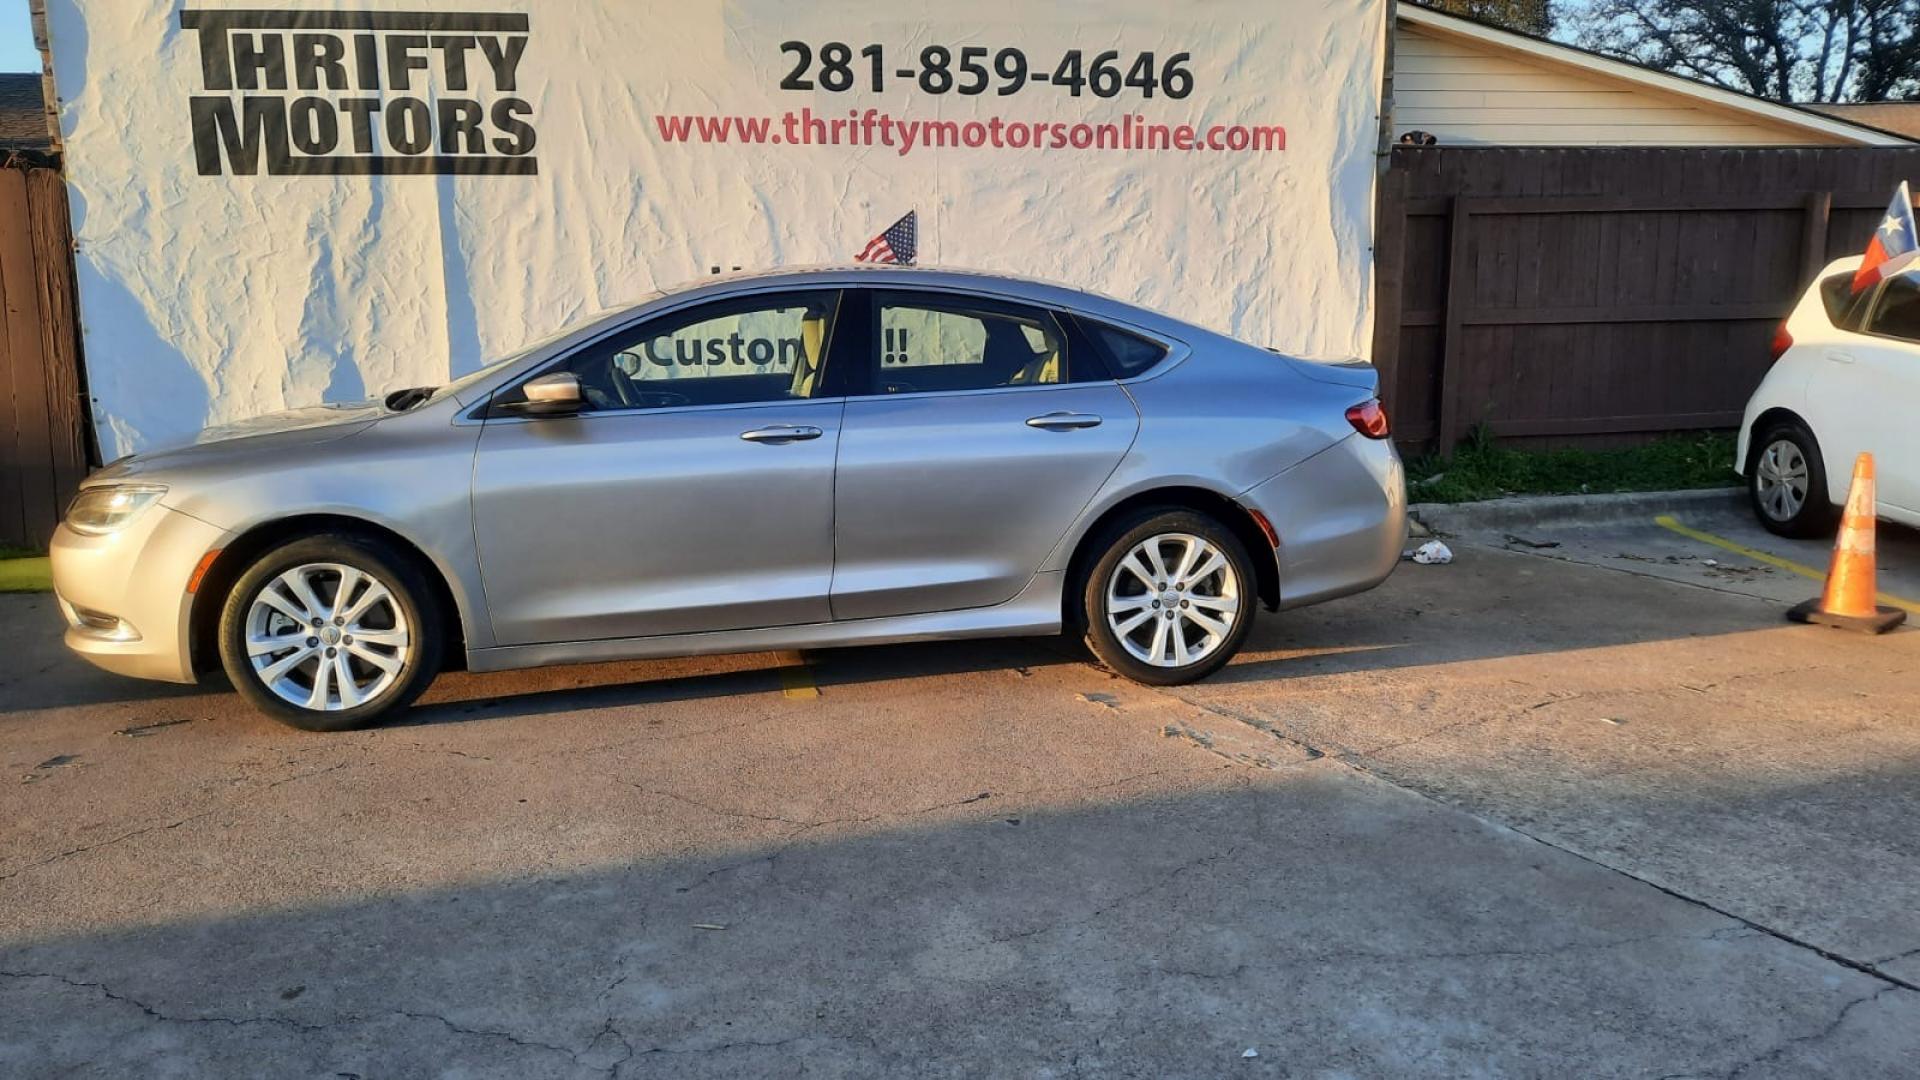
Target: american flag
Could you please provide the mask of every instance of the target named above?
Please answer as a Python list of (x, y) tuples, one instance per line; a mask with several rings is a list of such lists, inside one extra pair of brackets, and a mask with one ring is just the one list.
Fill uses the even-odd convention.
[(1863, 262), (1852, 283), (1852, 291), (1858, 293), (1907, 268), (1920, 252), (1920, 237), (1916, 236), (1916, 221), (1907, 183), (1903, 181), (1896, 192), (1887, 214), (1874, 234), (1867, 248)]
[(911, 211), (870, 241), (855, 257), (855, 261), (878, 263), (914, 264), (917, 252), (917, 211)]

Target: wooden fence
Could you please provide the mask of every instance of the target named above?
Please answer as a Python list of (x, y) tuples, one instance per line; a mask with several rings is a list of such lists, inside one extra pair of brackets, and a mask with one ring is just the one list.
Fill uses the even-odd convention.
[(1449, 447), (1477, 424), (1498, 436), (1559, 441), (1645, 437), (1648, 433), (1736, 427), (1748, 396), (1768, 367), (1770, 334), (1820, 267), (1833, 258), (1862, 251), (1899, 179), (1920, 183), (1920, 149), (1493, 149), (1397, 147), (1381, 184), (1376, 245), (1376, 358), (1399, 440), (1413, 448)]
[(71, 242), (65, 185), (58, 170), (22, 154), (0, 164), (0, 545), (39, 548), (47, 543), (63, 509), (88, 467), (86, 406), (80, 371)]

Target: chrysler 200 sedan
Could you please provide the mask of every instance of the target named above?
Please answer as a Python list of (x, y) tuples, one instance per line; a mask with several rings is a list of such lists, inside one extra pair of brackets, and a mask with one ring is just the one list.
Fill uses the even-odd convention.
[(1259, 605), (1276, 611), (1369, 589), (1394, 569), (1404, 536), (1404, 481), (1369, 365), (1299, 361), (1119, 302), (1042, 283), (934, 270), (843, 268), (716, 279), (599, 319), (441, 387), (399, 390), (376, 402), (298, 411), (204, 433), (194, 445), (122, 458), (88, 478), (52, 542), (53, 576), (71, 647), (102, 668), (132, 676), (190, 683), (217, 665), (257, 709), (303, 729), (346, 730), (408, 706), (448, 662), (486, 671), (557, 663), (1003, 635), (1082, 634), (1100, 661), (1141, 683), (1176, 684), (1210, 675), (1239, 650)]

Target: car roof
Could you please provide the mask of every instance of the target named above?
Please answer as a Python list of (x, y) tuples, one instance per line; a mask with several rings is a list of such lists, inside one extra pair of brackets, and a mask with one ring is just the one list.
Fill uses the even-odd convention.
[(893, 286), (943, 289), (1020, 300), (1039, 305), (1065, 308), (1098, 318), (1110, 319), (1185, 338), (1201, 328), (1105, 294), (1029, 277), (966, 268), (909, 266), (890, 264), (847, 263), (737, 271), (700, 278), (666, 289), (640, 304), (624, 309), (629, 312), (705, 296), (722, 296), (748, 289), (864, 286), (883, 288)]
[(619, 327), (691, 303), (774, 289), (841, 288), (850, 286), (935, 288), (1071, 311), (1189, 345), (1213, 333), (1203, 328), (1102, 294), (1034, 279), (974, 270), (857, 263), (741, 271), (707, 276), (596, 312), (498, 365), (496, 373), (464, 387), (456, 397), (464, 407), (515, 372), (547, 362), (549, 358)]

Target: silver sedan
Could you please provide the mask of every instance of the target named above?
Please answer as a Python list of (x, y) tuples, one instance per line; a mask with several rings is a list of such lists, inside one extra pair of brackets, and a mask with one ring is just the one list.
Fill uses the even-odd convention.
[(555, 663), (985, 636), (1078, 633), (1111, 669), (1144, 683), (1184, 683), (1218, 670), (1244, 642), (1258, 606), (1278, 611), (1368, 589), (1392, 572), (1404, 537), (1404, 483), (1369, 365), (1299, 361), (1107, 298), (1036, 282), (933, 270), (846, 268), (722, 278), (603, 317), (441, 387), (400, 390), (376, 402), (303, 410), (204, 433), (192, 446), (121, 458), (88, 479), (51, 544), (55, 584), (72, 648), (104, 669), (184, 683), (217, 666), (258, 709), (303, 729), (344, 730), (405, 708), (448, 662), (488, 671)]

